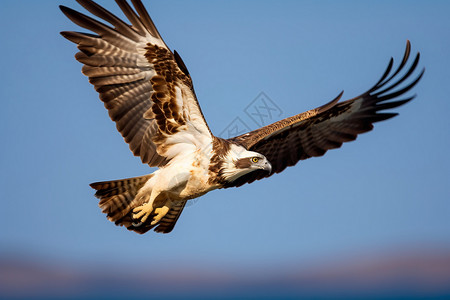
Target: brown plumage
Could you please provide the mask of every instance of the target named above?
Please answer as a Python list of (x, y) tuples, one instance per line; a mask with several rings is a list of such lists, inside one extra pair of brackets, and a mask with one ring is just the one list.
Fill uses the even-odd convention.
[(120, 221), (135, 205), (133, 201), (138, 191), (152, 175), (144, 176), (126, 179), (102, 182), (96, 182), (89, 185), (96, 190), (95, 196), (100, 199), (99, 206), (102, 210), (103, 213), (107, 214), (107, 218), (111, 221), (120, 223)]
[[(185, 124), (181, 108), (174, 104), (175, 99), (174, 80), (179, 80), (185, 84), (194, 95), (191, 79), (187, 71), (183, 72), (178, 65), (182, 64), (183, 69), (187, 70), (178, 54), (176, 59), (171, 51), (163, 47), (164, 43), (157, 30), (140, 1), (132, 1), (139, 15), (138, 17), (126, 1), (116, 1), (133, 24), (132, 28), (93, 1), (85, 0), (77, 1), (95, 15), (111, 23), (115, 28), (110, 27), (83, 14), (61, 5), (62, 12), (75, 23), (97, 33), (97, 35), (75, 32), (60, 32), (64, 37), (77, 44), (80, 52), (76, 54), (75, 58), (83, 64), (82, 73), (89, 77), (89, 81), (100, 95), (100, 99), (104, 102), (112, 120), (116, 122), (117, 128), (124, 138), (134, 155), (141, 157), (142, 162), (157, 167), (164, 166), (168, 161), (155, 149), (164, 142), (167, 134), (176, 133), (179, 126)], [(137, 48), (130, 46), (129, 40), (138, 42), (148, 31), (161, 41), (162, 45), (148, 43), (145, 48), (146, 52), (142, 57)]]
[(230, 141), (240, 144), (248, 150), (254, 151), (265, 155), (272, 164), (272, 173), (257, 171), (245, 175), (231, 183), (226, 187), (239, 186), (281, 172), (287, 167), (294, 165), (300, 160), (324, 155), (328, 150), (338, 148), (345, 142), (355, 140), (358, 134), (373, 130), (373, 123), (389, 119), (399, 114), (395, 113), (386, 113), (381, 111), (397, 107), (411, 101), (415, 96), (407, 97), (400, 100), (386, 102), (404, 94), (414, 87), (424, 73), (423, 69), (415, 79), (400, 90), (391, 91), (411, 76), (418, 64), (420, 53), (417, 54), (412, 64), (401, 78), (396, 77), (405, 67), (410, 55), (410, 42), (407, 41), (405, 53), (402, 61), (396, 70), (392, 72), (393, 60), (392, 57), (385, 72), (378, 82), (366, 92), (350, 100), (339, 102), (342, 92), (334, 100), (322, 106), (263, 127), (251, 132), (230, 139)]
[[(131, 23), (131, 27), (96, 3), (88, 0), (77, 1), (91, 13), (113, 25), (111, 27), (67, 7), (59, 6), (64, 14), (75, 23), (96, 33), (92, 34), (75, 32), (60, 32), (64, 37), (77, 44), (79, 51), (74, 58), (84, 64), (82, 71), (94, 86), (119, 131), (129, 145), (133, 154), (140, 157), (143, 163), (162, 168), (170, 159), (163, 155), (168, 148), (165, 142), (167, 137), (179, 131), (180, 126), (186, 125), (186, 120), (191, 115), (184, 115), (183, 110), (191, 111), (203, 118), (204, 126), (209, 131), (194, 94), (191, 78), (179, 54), (174, 54), (169, 50), (159, 34), (141, 1), (132, 1), (136, 13), (126, 1), (118, 0), (118, 4)], [(138, 191), (151, 176), (143, 176), (136, 178), (96, 183), (90, 185), (97, 190), (96, 196), (100, 199), (99, 206), (109, 219), (119, 225), (123, 225), (129, 229), (142, 233), (156, 226), (133, 226), (132, 209), (143, 203), (134, 200)], [(173, 227), (184, 207), (186, 200), (174, 204), (170, 211), (160, 222), (157, 231), (162, 232), (169, 232)], [(187, 101), (194, 101), (193, 105), (184, 104), (183, 108), (175, 100), (175, 87), (178, 81), (182, 82), (191, 95)], [(138, 45), (149, 34), (154, 38), (155, 44), (147, 43), (142, 46), (146, 53), (140, 52)]]
[[(304, 159), (324, 155), (328, 150), (338, 148), (344, 143), (356, 139), (357, 135), (372, 130), (373, 123), (391, 118), (398, 114), (385, 111), (407, 103), (414, 97), (398, 98), (414, 87), (423, 75), (423, 70), (414, 79), (410, 78), (416, 70), (420, 55), (407, 67), (410, 55), (410, 44), (408, 40), (403, 59), (394, 72), (392, 59), (380, 80), (366, 92), (350, 100), (339, 102), (342, 92), (332, 101), (322, 106), (263, 127), (248, 133), (229, 139), (216, 138), (210, 131), (197, 100), (189, 72), (179, 54), (170, 50), (164, 42), (142, 3), (138, 0), (132, 0), (133, 8), (124, 0), (115, 0), (131, 24), (129, 25), (91, 0), (77, 0), (89, 12), (110, 24), (110, 26), (69, 8), (61, 6), (63, 13), (76, 24), (95, 33), (61, 32), (63, 36), (76, 44), (79, 51), (74, 57), (83, 64), (82, 71), (94, 86), (119, 131), (135, 156), (139, 156), (142, 162), (159, 169), (152, 174), (126, 179), (93, 183), (100, 207), (110, 221), (141, 234), (153, 229), (157, 232), (168, 233), (173, 229), (188, 200), (201, 196), (215, 189), (240, 186), (278, 173)], [(408, 80), (403, 88), (398, 86)]]
[[(137, 221), (132, 218), (131, 210), (135, 207), (142, 204), (135, 201), (135, 197), (139, 190), (153, 175), (152, 174), (144, 176), (119, 180), (93, 183), (89, 185), (96, 190), (95, 196), (100, 199), (99, 206), (106, 215), (108, 219), (118, 225), (124, 226), (128, 229), (142, 234), (155, 227), (157, 225), (149, 225), (147, 222), (139, 226), (132, 225)], [(155, 231), (165, 233), (171, 232), (187, 201), (181, 201), (183, 202), (176, 203), (166, 216), (161, 221)]]

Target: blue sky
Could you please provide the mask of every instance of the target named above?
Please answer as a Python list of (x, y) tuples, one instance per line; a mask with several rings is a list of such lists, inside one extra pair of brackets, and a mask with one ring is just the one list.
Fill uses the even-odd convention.
[[(168, 265), (208, 262), (225, 266), (276, 265), (280, 263), (316, 261), (386, 249), (409, 249), (423, 246), (450, 249), (450, 161), (448, 157), (450, 120), (448, 116), (450, 109), (450, 37), (450, 3), (446, 1), (176, 1), (144, 1), (166, 43), (181, 54), (191, 74), (202, 109), (213, 132), (219, 135), (237, 116), (254, 130), (256, 126), (243, 110), (263, 91), (280, 109), (282, 118), (322, 105), (344, 90), (344, 100), (356, 96), (370, 88), (383, 73), (391, 56), (398, 62), (402, 57), (407, 38), (411, 41), (413, 53), (421, 51), (420, 68), (426, 67), (426, 74), (410, 94), (418, 94), (415, 100), (398, 109), (399, 117), (375, 125), (375, 130), (319, 158), (313, 158), (268, 179), (239, 188), (211, 192), (186, 208), (172, 233), (165, 235), (150, 233), (141, 236), (111, 224), (99, 210), (89, 182), (137, 176), (152, 172), (133, 156), (110, 120), (97, 94), (80, 71), (81, 65), (73, 58), (77, 48), (58, 34), (64, 30), (83, 31), (68, 20), (58, 9), (59, 3), (83, 10), (75, 1), (3, 1), (0, 13), (1, 101), (0, 122), (2, 129), (0, 193), (1, 209), (0, 254), (13, 253), (35, 257), (87, 263), (96, 262), (132, 265), (142, 263)], [(117, 5), (108, 1), (98, 1), (117, 14)]]

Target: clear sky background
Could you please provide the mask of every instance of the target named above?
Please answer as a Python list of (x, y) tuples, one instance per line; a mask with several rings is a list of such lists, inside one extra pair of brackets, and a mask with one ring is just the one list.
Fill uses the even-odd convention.
[[(249, 268), (255, 266), (330, 260), (341, 257), (397, 249), (433, 248), (450, 249), (450, 163), (448, 152), (450, 145), (450, 17), (450, 1), (144, 1), (154, 21), (169, 47), (179, 52), (190, 71), (201, 106), (213, 133), (220, 134), (237, 116), (254, 130), (256, 126), (243, 110), (263, 91), (282, 111), (282, 118), (322, 105), (344, 90), (344, 100), (356, 96), (370, 88), (383, 73), (391, 56), (399, 63), (408, 38), (412, 43), (412, 54), (421, 51), (420, 68), (427, 68), (424, 77), (410, 94), (418, 94), (415, 100), (397, 109), (401, 116), (375, 125), (375, 130), (321, 157), (304, 161), (268, 179), (238, 188), (213, 191), (186, 208), (172, 233), (165, 235), (153, 233), (139, 235), (109, 223), (101, 212), (88, 184), (92, 182), (138, 176), (152, 171), (132, 155), (85, 76), (81, 74), (81, 64), (74, 60), (76, 46), (60, 36), (59, 32), (65, 30), (83, 31), (67, 19), (58, 9), (59, 3), (84, 11), (75, 1), (3, 1), (0, 13), (1, 108), (0, 188), (0, 255), (14, 254), (45, 260), (55, 260), (86, 264), (99, 262), (112, 265), (164, 266), (169, 271), (180, 265), (203, 263), (217, 266)], [(113, 12), (119, 13), (117, 6), (111, 1), (99, 1)]]

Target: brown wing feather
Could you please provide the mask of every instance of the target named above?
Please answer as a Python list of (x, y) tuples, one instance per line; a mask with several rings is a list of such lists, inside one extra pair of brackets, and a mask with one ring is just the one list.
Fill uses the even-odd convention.
[(372, 130), (373, 123), (394, 117), (398, 113), (386, 113), (382, 111), (400, 106), (410, 101), (413, 97), (387, 102), (396, 98), (409, 91), (422, 77), (424, 70), (421, 71), (417, 78), (403, 88), (393, 92), (391, 91), (411, 76), (415, 70), (419, 61), (420, 54), (418, 53), (412, 64), (403, 76), (398, 78), (399, 72), (403, 70), (408, 60), (410, 52), (410, 44), (408, 40), (404, 57), (397, 70), (391, 74), (393, 62), (392, 58), (382, 77), (371, 89), (359, 96), (343, 102), (337, 103), (341, 95), (326, 105), (266, 126), (252, 132), (230, 139), (230, 141), (240, 144), (252, 151), (258, 152), (266, 156), (272, 165), (272, 173), (261, 171), (256, 171), (243, 176), (230, 184), (228, 187), (240, 186), (282, 171), (287, 167), (294, 165), (300, 160), (324, 155), (328, 150), (338, 148), (345, 142), (355, 140), (358, 134)]
[(204, 132), (211, 135), (195, 96), (191, 79), (179, 55), (174, 56), (164, 42), (144, 7), (140, 1), (132, 1), (136, 11), (124, 0), (116, 1), (132, 25), (127, 24), (99, 5), (89, 0), (78, 0), (80, 4), (94, 15), (110, 23), (111, 27), (67, 7), (61, 6), (63, 13), (76, 24), (97, 34), (66, 32), (60, 33), (67, 39), (77, 44), (80, 51), (76, 56), (77, 60), (84, 64), (82, 71), (94, 86), (109, 113), (134, 155), (140, 156), (143, 163), (147, 163), (151, 166), (162, 166), (170, 159), (164, 155), (165, 143), (168, 137), (182, 130), (186, 130), (186, 120), (199, 121), (194, 123)]

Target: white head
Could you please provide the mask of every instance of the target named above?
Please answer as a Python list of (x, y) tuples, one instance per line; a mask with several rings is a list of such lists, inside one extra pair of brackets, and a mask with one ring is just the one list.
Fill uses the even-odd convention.
[(231, 182), (244, 175), (253, 171), (258, 170), (264, 170), (271, 173), (272, 167), (271, 165), (264, 155), (252, 151), (248, 151), (243, 147), (232, 143), (230, 149), (225, 157), (223, 162), (221, 171), (223, 178), (227, 181)]

